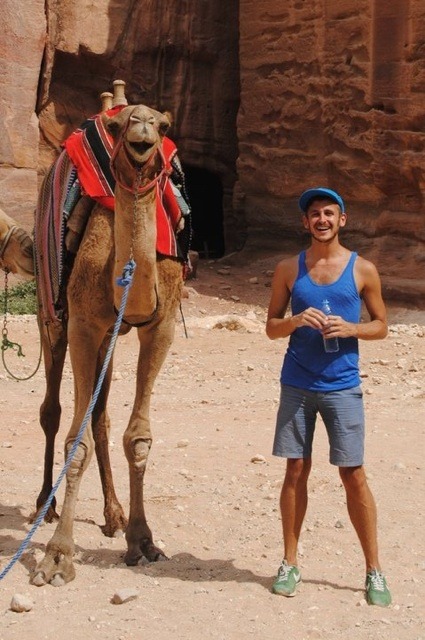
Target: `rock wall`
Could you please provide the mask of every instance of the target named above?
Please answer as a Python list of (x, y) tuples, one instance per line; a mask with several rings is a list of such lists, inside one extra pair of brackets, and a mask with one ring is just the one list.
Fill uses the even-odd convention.
[(2, 30), (0, 52), (0, 207), (10, 214), (29, 221), (34, 206), (37, 189), (37, 177), (39, 132), (36, 111), (37, 88), (46, 38), (46, 24), (44, 10), (44, 0), (34, 0), (18, 3), (13, 0), (2, 0)]
[(126, 80), (129, 103), (144, 102), (174, 113), (172, 133), (185, 165), (211, 173), (222, 186), (224, 229), (227, 253), (240, 246), (245, 239), (259, 248), (286, 239), (302, 242), (296, 204), (299, 193), (309, 185), (326, 184), (338, 189), (347, 201), (350, 217), (347, 238), (383, 265), (386, 273), (405, 278), (423, 279), (425, 227), (425, 4), (420, 0), (229, 0), (225, 3), (211, 0), (143, 0), (30, 0), (18, 4), (3, 0), (3, 33), (0, 51), (0, 206), (31, 226), (38, 182), (57, 153), (63, 139), (88, 116), (100, 109), (99, 95), (117, 78)]
[[(129, 103), (141, 102), (173, 112), (174, 123), (170, 134), (177, 143), (181, 159), (188, 165), (205, 169), (215, 175), (222, 186), (225, 230), (230, 246), (234, 235), (239, 231), (232, 209), (233, 188), (236, 177), (237, 139), (235, 124), (239, 100), (238, 33), (238, 0), (228, 0), (224, 3), (194, 0), (145, 0), (139, 3), (132, 0), (63, 0), (27, 1), (25, 11), (16, 19), (11, 0), (6, 0), (10, 36), (0, 54), (10, 67), (10, 72), (0, 82), (4, 103), (13, 114), (13, 148), (0, 149), (0, 205), (12, 214), (30, 221), (36, 197), (37, 167), (40, 178), (57, 154), (61, 143), (83, 120), (100, 109), (100, 93), (111, 90), (113, 80), (119, 78), (126, 82), (126, 92)], [(15, 86), (16, 96), (9, 95), (17, 78), (22, 85), (23, 66), (15, 57), (18, 44), (23, 60), (32, 59), (32, 67), (24, 72), (28, 86), (25, 90), (26, 105), (22, 104), (20, 91)], [(23, 198), (15, 186), (28, 179), (30, 197)], [(19, 148), (25, 148), (28, 157), (20, 163), (15, 160)], [(26, 32), (18, 43), (19, 23)], [(5, 125), (0, 121), (0, 140)], [(34, 30), (34, 24), (40, 25), (38, 34)], [(40, 129), (37, 142), (37, 121)], [(25, 133), (31, 127), (31, 137)]]
[(369, 252), (390, 273), (412, 277), (424, 277), (425, 206), (425, 6), (422, 0), (313, 0), (262, 1), (240, 0), (241, 105), (238, 118), (239, 156), (237, 165), (239, 178), (235, 191), (235, 205), (247, 215), (250, 236), (262, 243), (301, 235), (297, 202), (298, 195), (309, 186), (328, 185), (338, 190), (347, 201), (351, 234), (356, 236), (356, 246)]

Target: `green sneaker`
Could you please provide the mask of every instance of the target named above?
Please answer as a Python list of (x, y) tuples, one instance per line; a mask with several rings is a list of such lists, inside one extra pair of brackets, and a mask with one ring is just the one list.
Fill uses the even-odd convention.
[(301, 575), (297, 567), (293, 565), (288, 565), (286, 560), (284, 558), (279, 568), (277, 576), (272, 587), (272, 592), (276, 594), (291, 597), (295, 595), (297, 585), (301, 580)]
[(386, 607), (391, 604), (391, 595), (387, 585), (386, 580), (382, 572), (376, 569), (374, 569), (367, 573), (365, 586), (366, 590), (366, 599), (368, 604)]

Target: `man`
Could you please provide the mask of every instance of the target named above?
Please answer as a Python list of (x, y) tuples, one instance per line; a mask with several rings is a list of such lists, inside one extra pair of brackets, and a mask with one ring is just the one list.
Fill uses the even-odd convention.
[[(363, 465), (364, 447), (364, 415), (358, 363), (358, 340), (383, 339), (387, 334), (386, 309), (382, 298), (380, 279), (375, 266), (340, 244), (338, 231), (346, 225), (347, 217), (343, 200), (339, 194), (325, 186), (304, 191), (299, 200), (304, 228), (311, 236), (310, 248), (296, 256), (281, 261), (275, 270), (266, 328), (267, 336), (271, 339), (290, 337), (281, 372), (281, 396), (273, 448), (273, 455), (287, 458), (286, 472), (280, 498), (284, 546), (284, 557), (272, 589), (275, 594), (293, 597), (301, 577), (297, 564), (297, 547), (308, 500), (307, 483), (312, 464), (312, 445), (317, 412), (321, 415), (327, 430), (330, 447), (330, 463), (339, 467), (339, 473), (345, 489), (349, 516), (360, 541), (366, 564), (366, 597), (369, 604), (389, 606), (391, 598), (378, 558), (376, 506), (367, 482)], [(338, 338), (339, 351), (329, 352), (324, 348), (325, 340)], [(362, 299), (370, 317), (368, 322), (359, 322)], [(321, 309), (324, 300), (328, 301), (333, 312), (327, 316)], [(291, 301), (291, 316), (285, 314)]]

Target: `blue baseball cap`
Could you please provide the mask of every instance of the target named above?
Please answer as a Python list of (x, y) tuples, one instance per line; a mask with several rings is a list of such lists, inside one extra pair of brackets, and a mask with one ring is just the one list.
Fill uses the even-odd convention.
[(303, 192), (299, 199), (299, 207), (305, 214), (309, 204), (312, 199), (317, 198), (328, 198), (330, 199), (340, 206), (342, 212), (345, 213), (345, 208), (344, 201), (338, 193), (331, 189), (324, 187), (319, 187), (315, 188), (309, 189)]

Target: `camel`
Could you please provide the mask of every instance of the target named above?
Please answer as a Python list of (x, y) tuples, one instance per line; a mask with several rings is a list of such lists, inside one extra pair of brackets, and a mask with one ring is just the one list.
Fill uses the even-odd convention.
[[(143, 492), (145, 470), (152, 441), (149, 413), (150, 399), (154, 384), (173, 339), (176, 313), (180, 302), (183, 282), (183, 269), (180, 259), (158, 255), (156, 248), (156, 184), (164, 175), (165, 169), (162, 145), (169, 123), (165, 115), (144, 105), (124, 106), (115, 116), (102, 115), (104, 125), (113, 139), (112, 167), (116, 178), (114, 212), (97, 202), (90, 204), (90, 210), (76, 254), (68, 253), (64, 267), (62, 292), (63, 317), (61, 322), (44, 323), (42, 309), (38, 315), (46, 378), (46, 393), (40, 409), (40, 420), (46, 439), (43, 487), (37, 499), (37, 513), (44, 504), (52, 488), (54, 444), (60, 421), (59, 391), (66, 351), (68, 346), (74, 380), (74, 414), (65, 442), (65, 457), (72, 447), (89, 405), (105, 356), (123, 294), (123, 287), (117, 284), (130, 258), (134, 260), (135, 268), (120, 330), (121, 335), (135, 328), (140, 344), (133, 408), (123, 438), (124, 451), (129, 465), (130, 489), (130, 509), (127, 519), (115, 493), (109, 457), (108, 442), (110, 422), (107, 410), (107, 401), (112, 372), (111, 360), (89, 424), (66, 473), (65, 495), (60, 517), (56, 512), (55, 498), (51, 504), (45, 520), (58, 519), (56, 529), (31, 577), (32, 584), (62, 586), (75, 578), (73, 524), (80, 483), (95, 450), (98, 462), (104, 496), (105, 535), (112, 536), (119, 530), (125, 530), (127, 549), (124, 560), (128, 566), (136, 565), (143, 555), (149, 562), (165, 559), (164, 553), (156, 546), (145, 516)], [(49, 197), (50, 182), (46, 179), (41, 188), (40, 197)], [(88, 196), (82, 196), (76, 206), (86, 207)]]
[(33, 241), (27, 232), (19, 226), (17, 222), (0, 209), (0, 268), (7, 272), (16, 274), (26, 279), (32, 279), (34, 274)]

